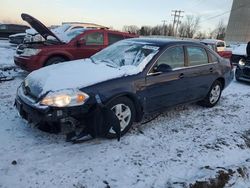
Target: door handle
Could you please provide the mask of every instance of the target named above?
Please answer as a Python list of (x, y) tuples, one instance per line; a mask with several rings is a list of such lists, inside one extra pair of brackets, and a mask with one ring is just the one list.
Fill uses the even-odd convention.
[(184, 78), (184, 74), (182, 72), (179, 76), (180, 79), (183, 79)]
[(211, 68), (208, 70), (212, 73), (214, 70), (215, 69)]

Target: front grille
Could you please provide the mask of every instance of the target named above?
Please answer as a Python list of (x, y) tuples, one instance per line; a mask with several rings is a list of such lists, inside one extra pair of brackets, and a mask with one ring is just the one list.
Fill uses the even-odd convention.
[(249, 76), (250, 76), (250, 67), (244, 67), (243, 72), (244, 75)]

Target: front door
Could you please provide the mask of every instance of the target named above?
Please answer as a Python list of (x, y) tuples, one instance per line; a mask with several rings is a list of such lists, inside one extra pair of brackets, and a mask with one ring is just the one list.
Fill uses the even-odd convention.
[[(165, 108), (171, 106), (185, 102), (186, 96), (187, 86), (185, 76), (185, 59), (183, 46), (177, 46), (169, 48), (163, 53), (149, 72), (146, 78), (146, 87), (145, 91), (146, 97), (146, 112), (152, 112), (160, 110)], [(161, 70), (161, 67), (166, 68)]]
[(84, 36), (79, 39), (79, 41), (84, 41), (84, 44), (83, 44), (80, 42), (78, 43), (82, 45), (77, 45), (77, 47), (75, 47), (74, 57), (76, 57), (76, 59), (88, 58), (95, 54), (96, 53), (100, 51), (106, 47), (104, 37), (104, 32), (102, 31), (96, 31), (94, 32), (87, 32)]

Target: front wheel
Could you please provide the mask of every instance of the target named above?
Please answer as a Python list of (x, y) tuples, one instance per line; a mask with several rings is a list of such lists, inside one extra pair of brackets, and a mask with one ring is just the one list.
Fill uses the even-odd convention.
[[(107, 107), (113, 111), (120, 122), (121, 130), (121, 136), (122, 136), (128, 132), (132, 125), (135, 119), (135, 113), (136, 113), (134, 105), (132, 101), (126, 97), (120, 97), (116, 99), (115, 99), (108, 104)], [(116, 134), (112, 128), (111, 128), (106, 136), (108, 138), (116, 138)]]
[(50, 58), (46, 63), (45, 66), (47, 66), (60, 63), (66, 61), (63, 57), (54, 57)]
[(222, 86), (221, 82), (217, 80), (217, 81), (214, 82), (212, 86), (205, 99), (199, 102), (200, 105), (206, 107), (214, 107), (219, 101), (221, 96), (222, 90)]

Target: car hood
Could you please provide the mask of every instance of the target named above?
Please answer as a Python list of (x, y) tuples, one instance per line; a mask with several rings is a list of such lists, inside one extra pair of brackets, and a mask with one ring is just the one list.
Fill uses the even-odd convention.
[(28, 75), (24, 82), (24, 86), (28, 88), (31, 95), (37, 98), (40, 98), (45, 95), (49, 92), (58, 91), (65, 89), (79, 89), (99, 83), (105, 81), (117, 78), (135, 74), (139, 73), (141, 71), (134, 66), (125, 66), (120, 68), (116, 68), (110, 67), (105, 64), (96, 64), (91, 61), (91, 59), (83, 59), (81, 60), (72, 61), (49, 66), (48, 66), (33, 72)]
[(34, 29), (46, 40), (47, 40), (48, 36), (51, 36), (55, 38), (58, 42), (62, 43), (62, 41), (50, 30), (43, 24), (40, 21), (33, 17), (27, 14), (23, 13), (22, 12), (21, 16), (23, 20), (30, 24), (30, 26)]

